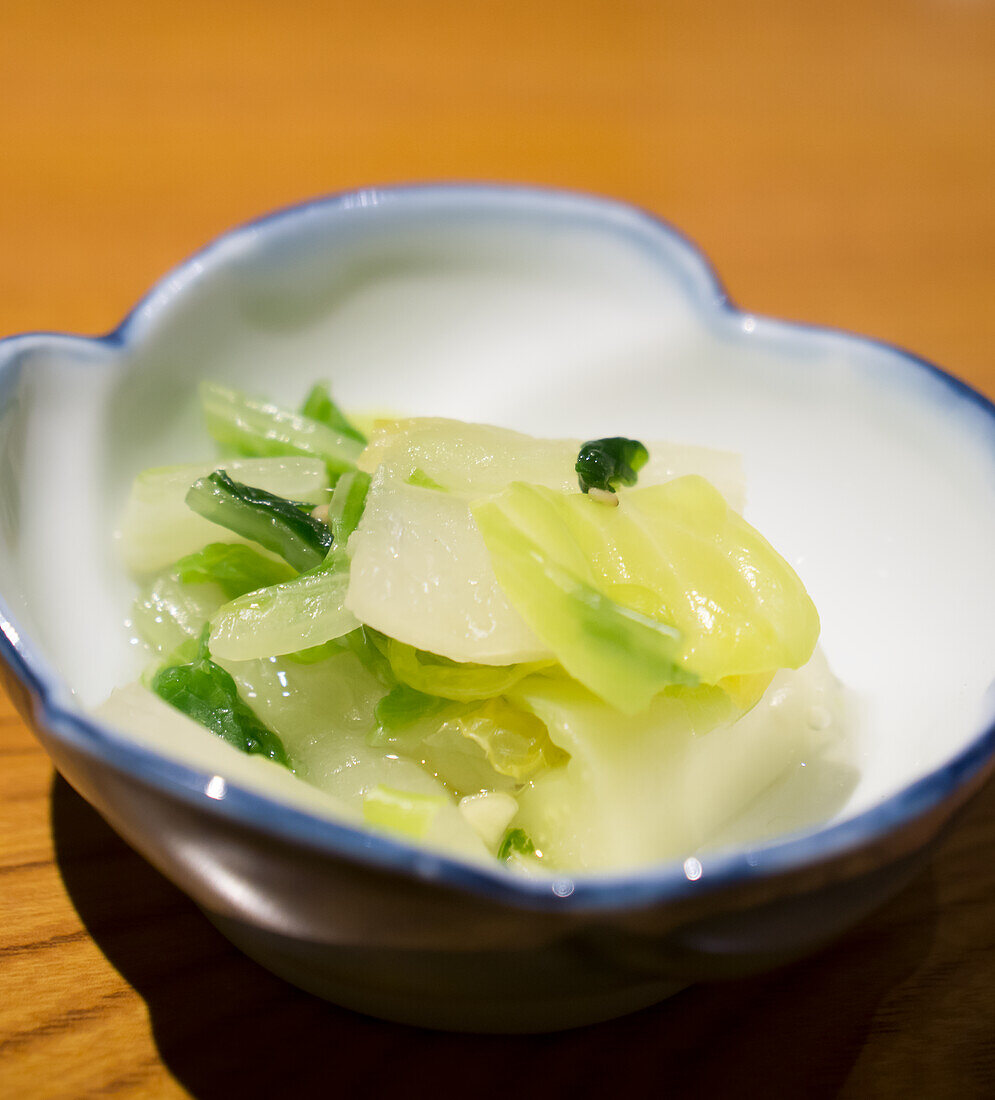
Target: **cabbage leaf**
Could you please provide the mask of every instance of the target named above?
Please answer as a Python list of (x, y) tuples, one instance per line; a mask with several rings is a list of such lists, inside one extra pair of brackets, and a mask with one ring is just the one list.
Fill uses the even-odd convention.
[(798, 576), (756, 531), (728, 506), (721, 494), (702, 478), (691, 475), (662, 484), (623, 492), (615, 509), (578, 493), (566, 494), (519, 482), (472, 506), (472, 514), (489, 550), (498, 580), (514, 607), (572, 676), (625, 714), (639, 713), (667, 683), (717, 683), (725, 678), (772, 674), (777, 668), (799, 668), (811, 655), (819, 634), (819, 617)]

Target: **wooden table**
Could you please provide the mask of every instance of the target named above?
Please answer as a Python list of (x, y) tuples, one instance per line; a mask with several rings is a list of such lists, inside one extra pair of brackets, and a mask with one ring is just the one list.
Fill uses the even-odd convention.
[[(597, 2), (282, 4), (45, 3), (5, 0), (0, 10), (0, 333), (39, 328), (99, 332), (112, 326), (147, 284), (212, 235), (246, 217), (299, 198), (371, 182), (454, 177), (538, 181), (612, 194), (663, 213), (705, 248), (738, 301), (752, 310), (849, 328), (909, 346), (995, 396), (995, 11), (990, 4), (933, 0), (849, 4)], [(475, 1095), (617, 1095), (672, 1094), (800, 1096), (995, 1096), (995, 786), (985, 790), (939, 848), (928, 870), (896, 901), (819, 957), (744, 983), (690, 990), (659, 1007), (595, 1029), (535, 1039), (465, 1038), (422, 1033), (357, 1017), (298, 993), (235, 953), (188, 901), (121, 842), (59, 778), (4, 699), (0, 713), (0, 1089), (2, 1097), (420, 1095), (460, 1082)]]

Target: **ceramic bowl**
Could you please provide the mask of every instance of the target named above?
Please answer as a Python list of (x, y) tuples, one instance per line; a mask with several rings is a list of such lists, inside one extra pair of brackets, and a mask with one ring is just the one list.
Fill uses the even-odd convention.
[[(670, 228), (633, 208), (594, 198), (515, 187), (430, 186), (361, 191), (289, 208), (226, 235), (173, 272), (106, 338), (27, 334), (0, 343), (0, 638), (7, 688), (66, 778), (138, 850), (191, 896), (236, 945), (294, 983), (363, 1012), (440, 1028), (537, 1031), (604, 1019), (655, 1001), (689, 982), (744, 973), (800, 956), (840, 933), (905, 884), (938, 832), (991, 772), (995, 739), (995, 569), (995, 410), (984, 398), (928, 363), (866, 339), (744, 315), (732, 307), (701, 255)], [(461, 862), (343, 824), (199, 759), (94, 721), (86, 711), (139, 667), (124, 624), (131, 595), (110, 538), (127, 483), (144, 466), (210, 456), (193, 397), (200, 376), (293, 402), (317, 378), (330, 378), (341, 404), (490, 421), (546, 435), (668, 438), (736, 450), (745, 456), (749, 517), (799, 570), (822, 614), (824, 651), (855, 700), (855, 783), (845, 806), (820, 828), (631, 872), (535, 880)]]

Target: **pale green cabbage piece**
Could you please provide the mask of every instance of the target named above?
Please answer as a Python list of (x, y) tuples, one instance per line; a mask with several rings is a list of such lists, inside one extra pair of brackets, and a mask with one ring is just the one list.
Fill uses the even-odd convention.
[(569, 673), (626, 715), (644, 710), (654, 695), (670, 684), (695, 681), (676, 661), (682, 637), (674, 628), (613, 602), (590, 583), (579, 579), (533, 542), (507, 526), (499, 515), (491, 527), (491, 512), (482, 508), (477, 520), (490, 548), (498, 580), (513, 601), (519, 601), (523, 615)]
[(661, 485), (622, 491), (614, 508), (580, 493), (563, 493), (520, 482), (472, 506), (471, 512), (489, 550), (499, 584), (522, 617), (571, 675), (626, 715), (640, 712), (667, 683), (694, 682), (717, 683), (727, 677), (752, 676), (803, 665), (813, 652), (819, 633), (819, 617), (797, 574), (706, 480), (692, 474)]
[(343, 605), (348, 583), (348, 572), (344, 557), (333, 550), (323, 565), (290, 580), (243, 595), (222, 606), (211, 618), (210, 648), (213, 655), (231, 660), (243, 660), (271, 656), (279, 656), (320, 645), (350, 632), (360, 624)]
[(381, 647), (393, 673), (399, 681), (418, 692), (460, 702), (468, 702), (490, 699), (503, 693), (525, 676), (552, 663), (547, 661), (504, 665), (487, 665), (455, 662), (415, 648), (391, 638), (384, 638)]
[[(407, 834), (474, 859), (487, 858), (487, 847), (453, 798), (484, 790), (518, 808), (511, 824), (533, 837), (545, 864), (568, 869), (610, 869), (686, 855), (723, 829), (796, 763), (812, 741), (805, 717), (813, 700), (839, 710), (820, 657), (797, 673), (779, 672), (763, 701), (744, 716), (780, 661), (795, 662), (819, 630), (813, 608), (795, 599), (797, 577), (711, 487), (679, 474), (701, 473), (720, 486), (729, 501), (742, 499), (738, 459), (715, 451), (654, 445), (636, 490), (622, 490), (620, 508), (576, 506), (575, 441), (536, 440), (500, 429), (441, 420), (407, 420), (380, 426), (357, 465), (374, 473), (365, 511), (349, 547), (355, 578), (339, 567), (335, 600), (312, 616), (279, 586), (249, 595), (287, 637), (278, 646), (321, 648), (299, 624), (341, 615), (342, 632), (355, 626), (358, 605), (370, 610), (369, 624), (394, 636), (397, 678), (421, 691), (448, 692), (454, 701), (386, 745), (369, 743), (374, 711), (388, 687), (373, 667), (343, 649), (307, 665), (276, 656), (270, 627), (246, 620), (231, 636), (249, 647), (229, 649), (220, 631), (215, 659), (233, 675), (243, 698), (282, 740), (300, 777), (327, 793), (344, 816), (375, 818), (384, 803), (429, 807)], [(136, 625), (163, 657), (195, 638), (226, 601), (216, 584), (181, 585), (168, 571), (150, 583), (136, 609)], [(601, 692), (637, 715), (627, 718), (560, 672), (534, 669), (585, 645), (570, 603), (577, 590), (603, 639), (615, 633), (619, 660), (614, 666), (596, 646), (587, 656), (589, 667), (602, 666)], [(481, 506), (500, 527), (506, 553), (538, 566), (543, 616), (530, 616), (509, 593), (469, 508), (482, 494), (500, 494)], [(319, 467), (320, 491), (263, 487), (298, 500), (328, 500), (324, 463), (292, 459), (232, 460), (225, 468), (253, 462), (307, 463)], [(365, 475), (346, 474), (339, 500), (358, 516)], [(772, 621), (751, 637), (735, 625), (754, 611), (759, 593)], [(718, 607), (680, 603), (680, 596), (716, 585), (725, 593)], [(665, 685), (701, 674), (728, 688)], [(660, 644), (640, 669), (640, 631)], [(212, 528), (183, 554), (218, 538), (219, 527)], [(542, 620), (562, 618), (552, 644)], [(406, 821), (370, 822), (403, 833)], [(769, 551), (776, 568), (753, 568)], [(717, 630), (702, 630), (706, 611)], [(659, 566), (664, 546), (670, 571)], [(506, 488), (516, 478), (534, 483)]]
[(484, 664), (505, 665), (550, 658), (549, 650), (533, 634), (498, 585), (487, 549), (471, 518), (467, 501), (459, 496), (411, 485), (391, 475), (390, 467), (382, 466), (372, 479), (363, 518), (349, 542), (350, 580), (344, 604), (360, 621), (397, 640), (450, 659)]
[[(429, 479), (446, 490), (474, 497), (499, 491), (511, 482), (521, 480), (563, 491), (576, 491), (579, 482), (574, 467), (581, 441), (573, 439), (543, 439), (491, 425), (470, 423), (444, 418), (407, 418), (379, 422), (358, 462), (359, 468), (371, 474), (383, 463), (391, 465), (400, 481)], [(649, 460), (639, 473), (640, 485), (658, 484), (690, 472), (698, 473), (716, 485), (733, 506), (741, 509), (743, 498), (743, 472), (738, 454), (691, 445), (657, 442), (647, 444)]]
[(287, 498), (317, 504), (328, 497), (329, 478), (325, 463), (313, 458), (278, 457), (274, 458), (229, 458), (205, 462), (147, 469), (135, 478), (121, 520), (117, 536), (121, 557), (129, 571), (139, 576), (153, 573), (213, 542), (247, 542), (234, 533), (203, 518), (186, 505), (186, 496), (193, 483), (218, 469), (223, 469), (236, 480)]
[(363, 811), (364, 819), (367, 824), (394, 832), (408, 838), (421, 840), (427, 835), (440, 811), (448, 804), (445, 795), (432, 795), (406, 790), (401, 790), (378, 784), (364, 794)]
[[(349, 544), (351, 577), (345, 605), (363, 622), (404, 643), (458, 661), (500, 665), (551, 659), (551, 650), (524, 621), (497, 582), (487, 549), (469, 511), (470, 500), (500, 490), (517, 477), (561, 491), (576, 491), (576, 440), (541, 440), (496, 427), (428, 418), (392, 421), (376, 430), (358, 465), (373, 474), (363, 517)], [(742, 474), (737, 456), (701, 448), (649, 443), (650, 460), (640, 473), (640, 485), (652, 485), (692, 471), (707, 474), (737, 503), (742, 496)], [(444, 493), (407, 482), (416, 470), (451, 491)]]
[(300, 455), (321, 459), (332, 477), (354, 468), (356, 460), (363, 449), (363, 444), (353, 436), (347, 435), (320, 421), (206, 380), (200, 387), (201, 402), (208, 431), (219, 443), (241, 454), (263, 456)]
[[(485, 846), (457, 808), (454, 784), (446, 785), (418, 761), (430, 755), (442, 776), (459, 778), (472, 791), (506, 781), (488, 762), (483, 748), (455, 732), (441, 733), (442, 718), (420, 731), (426, 736), (439, 735), (428, 753), (406, 759), (369, 742), (375, 708), (386, 689), (377, 675), (350, 650), (342, 650), (314, 663), (302, 664), (288, 656), (235, 661), (213, 653), (214, 659), (233, 676), (242, 698), (263, 722), (280, 737), (298, 777), (336, 799), (351, 814), (361, 819), (366, 792), (378, 785), (444, 799), (445, 804), (433, 818), (424, 843), (475, 859), (489, 858)], [(169, 569), (149, 583), (134, 604), (133, 625), (157, 656), (168, 661), (181, 648), (194, 646), (208, 620), (227, 602), (218, 584), (183, 585)], [(138, 725), (161, 728), (164, 748), (174, 724), (161, 725), (163, 708), (229, 751), (234, 750), (141, 687), (139, 696), (127, 696), (119, 710)]]
[(480, 702), (458, 703), (443, 701), (443, 708), (398, 731), (380, 730), (373, 741), (387, 750), (394, 750), (420, 762), (459, 797), (485, 790), (510, 791), (548, 768), (561, 765), (567, 756), (550, 741), (545, 725), (528, 710), (512, 705), (502, 696)]
[[(754, 803), (767, 790), (816, 751), (820, 743), (839, 729), (843, 705), (840, 689), (819, 653), (802, 670), (778, 672), (762, 700), (746, 714), (723, 692), (711, 686), (667, 689), (642, 714), (626, 719), (575, 682), (535, 676), (522, 681), (512, 692), (513, 702), (529, 708), (545, 722), (554, 741), (571, 755), (567, 764), (538, 775), (519, 795), (515, 825), (524, 828), (551, 867), (581, 870), (621, 869), (691, 855)], [(813, 707), (822, 715), (818, 733), (809, 722)], [(825, 810), (820, 804), (810, 820)]]

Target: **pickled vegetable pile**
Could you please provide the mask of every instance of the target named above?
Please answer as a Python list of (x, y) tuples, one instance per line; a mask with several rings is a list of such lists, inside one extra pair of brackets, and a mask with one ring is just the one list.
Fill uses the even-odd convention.
[(260, 755), (323, 791), (342, 817), (402, 839), (524, 871), (624, 868), (700, 851), (840, 725), (839, 689), (817, 650), (819, 616), (793, 568), (741, 517), (742, 477), (737, 456), (708, 449), (611, 437), (594, 441), (538, 439), (505, 429), (438, 418), (350, 421), (318, 384), (296, 412), (205, 382), (200, 395), (207, 427), (223, 453), (214, 461), (147, 470), (135, 480), (119, 533), (124, 563), (140, 584), (132, 624), (152, 655), (143, 681), (118, 693), (117, 712), (169, 732), (175, 720), (192, 721), (241, 752)]

